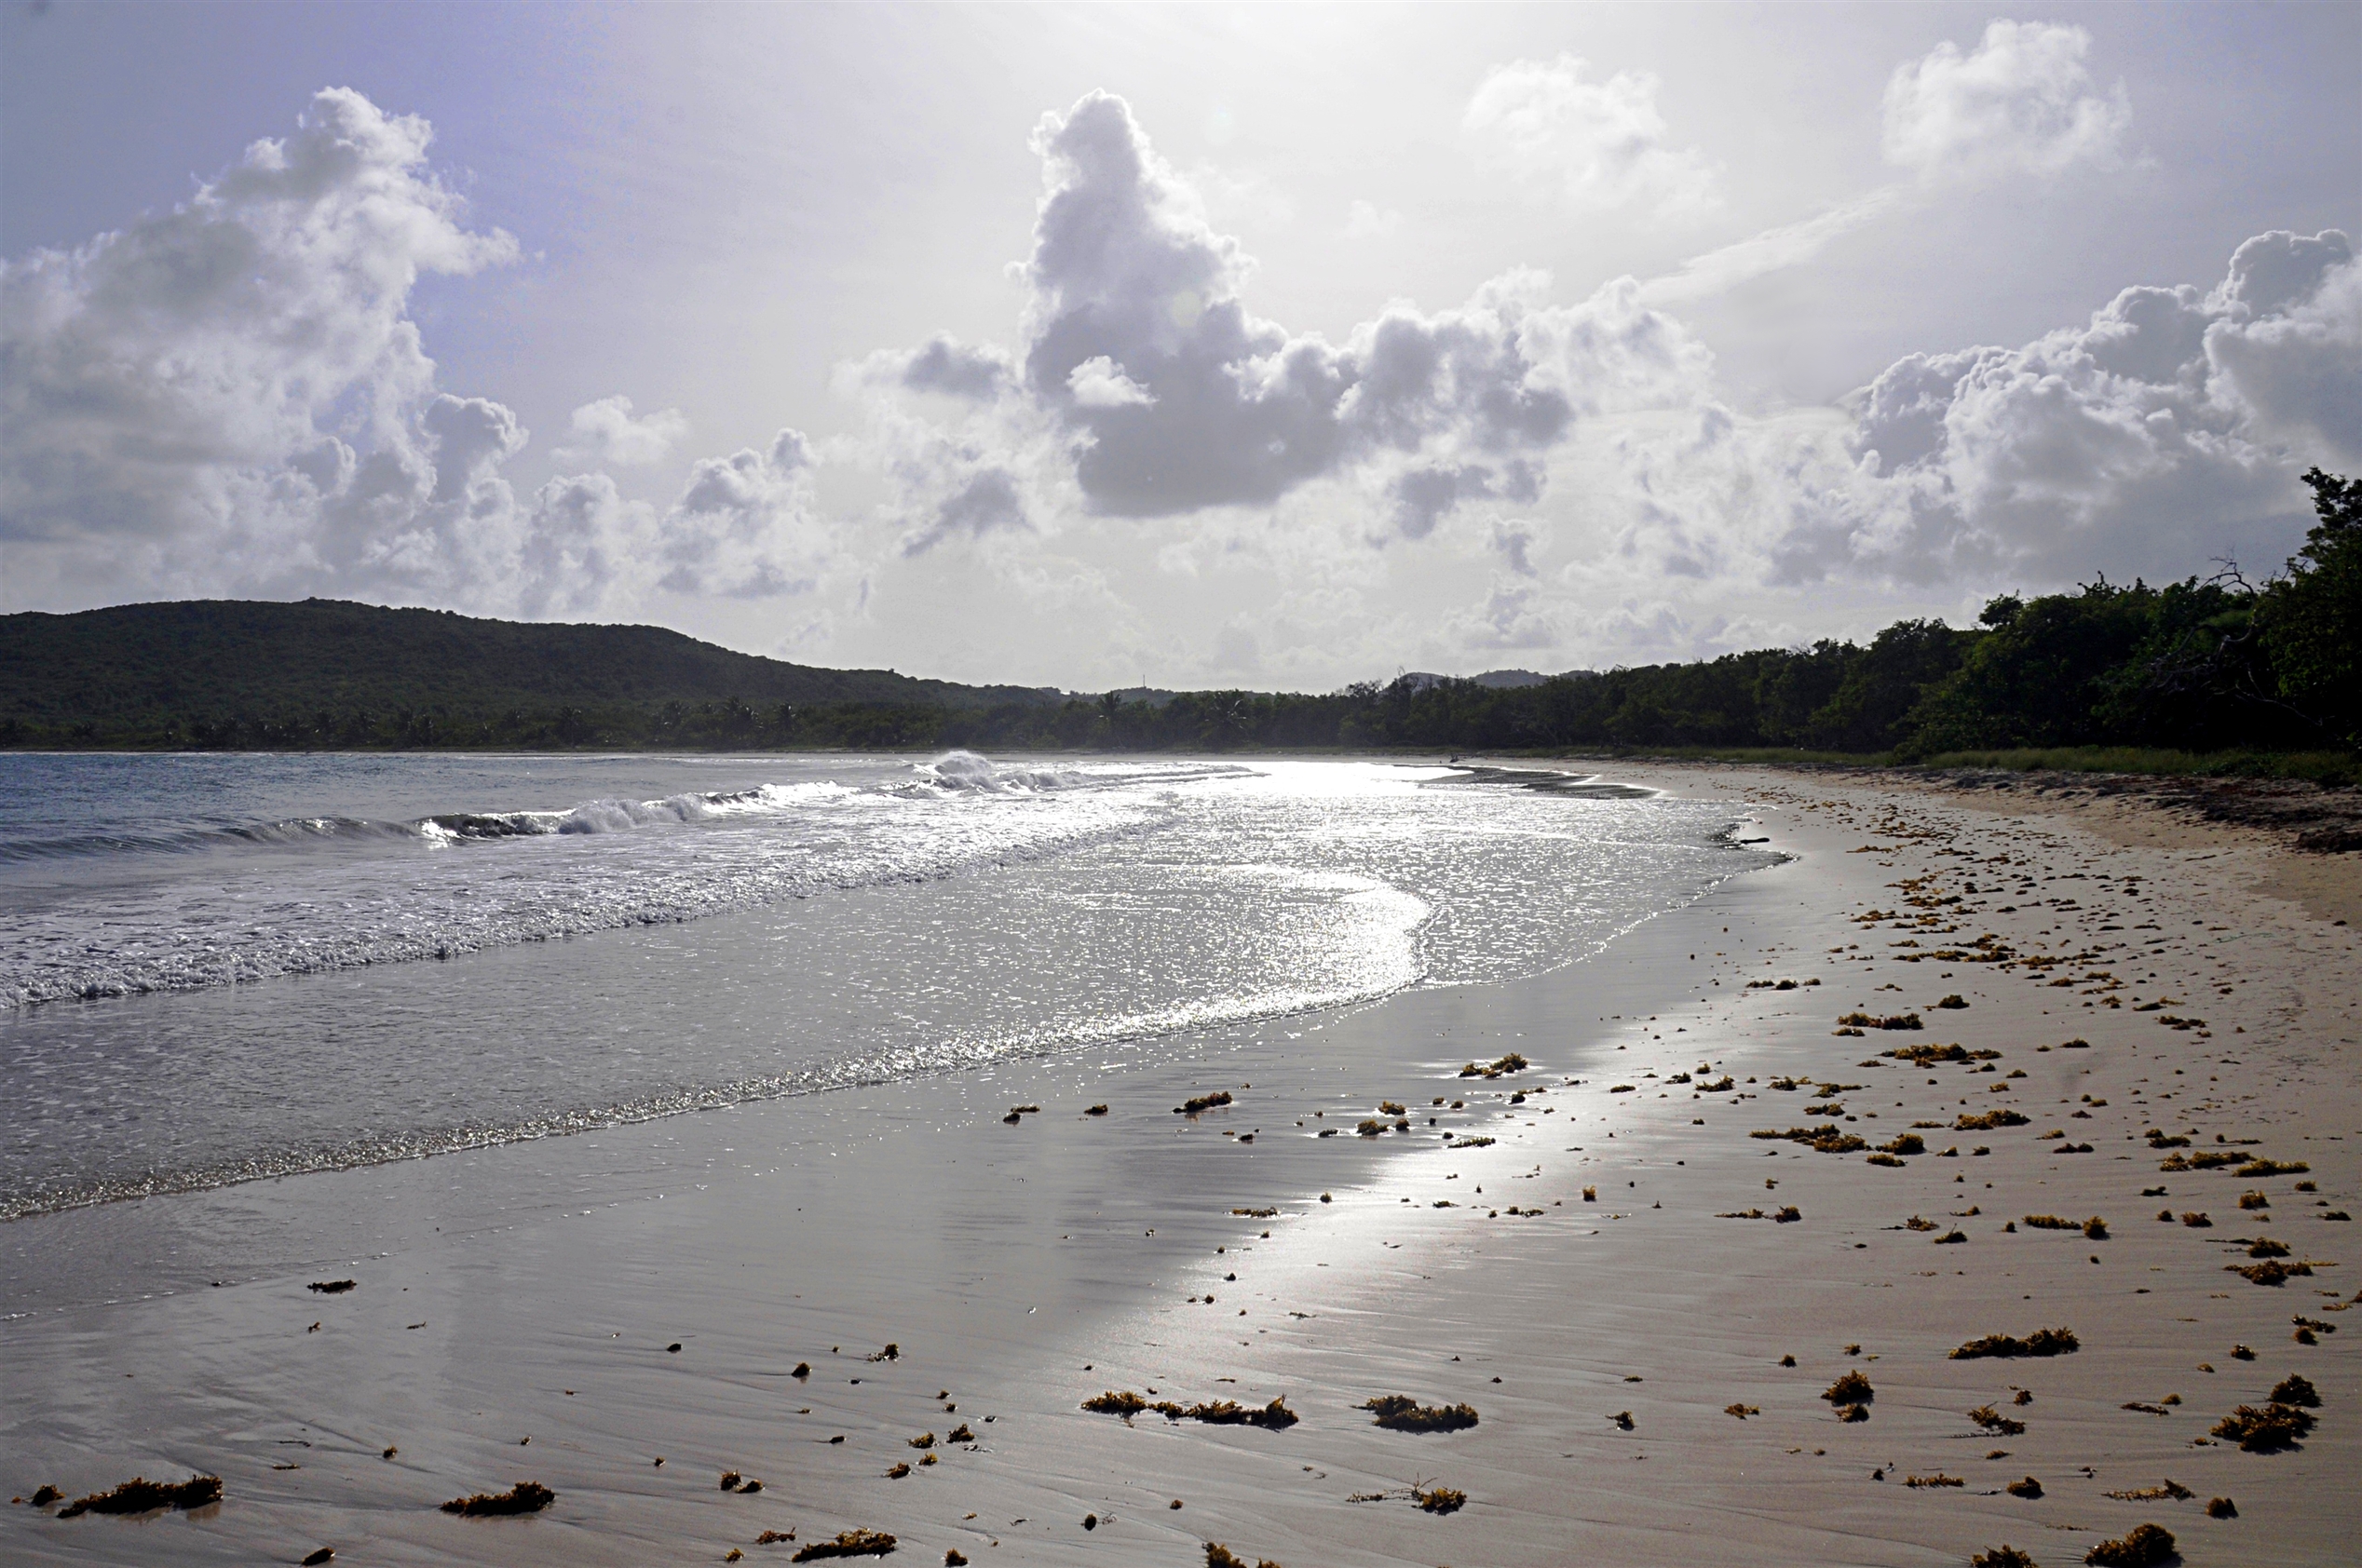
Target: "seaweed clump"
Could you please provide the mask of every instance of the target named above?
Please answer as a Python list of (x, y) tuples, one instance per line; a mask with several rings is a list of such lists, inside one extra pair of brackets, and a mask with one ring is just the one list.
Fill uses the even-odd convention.
[(1967, 1413), (1970, 1419), (1982, 1429), (2006, 1436), (2023, 1435), (2027, 1429), (2024, 1423), (2014, 1418), (2003, 1416), (1992, 1405), (1989, 1404), (1970, 1410)]
[(1952, 1126), (1955, 1130), (1982, 1130), (2027, 1125), (2030, 1118), (2014, 1110), (2002, 1108), (1981, 1114), (1960, 1114)]
[[(1222, 1544), (1207, 1541), (1204, 1545), (1205, 1556), (1205, 1568), (1249, 1568), (1245, 1561)], [(1269, 1559), (1258, 1559), (1254, 1568), (1281, 1568), (1280, 1564)]]
[(1090, 1413), (1115, 1414), (1128, 1421), (1135, 1414), (1152, 1411), (1174, 1421), (1188, 1419), (1212, 1425), (1243, 1425), (1281, 1431), (1296, 1424), (1301, 1417), (1285, 1406), (1283, 1395), (1262, 1407), (1244, 1406), (1228, 1399), (1186, 1405), (1171, 1400), (1150, 1401), (1132, 1390), (1110, 1391), (1085, 1400), (1080, 1408)]
[(1850, 1371), (1833, 1383), (1821, 1397), (1834, 1406), (1858, 1408), (1870, 1404), (1875, 1399), (1874, 1389), (1866, 1375), (1858, 1371)]
[(2003, 1544), (1976, 1554), (1970, 1559), (1971, 1568), (2040, 1568), (2034, 1559), (2021, 1549), (2007, 1544)]
[(864, 1528), (857, 1528), (844, 1532), (828, 1540), (810, 1542), (797, 1550), (789, 1561), (795, 1562), (868, 1555), (880, 1556), (889, 1554), (896, 1549), (897, 1538), (889, 1533)]
[[(59, 1511), (57, 1518), (71, 1519), (88, 1513), (117, 1515), (143, 1513), (161, 1509), (192, 1509), (220, 1501), (223, 1482), (217, 1476), (198, 1475), (178, 1483), (156, 1483), (138, 1477), (104, 1493), (92, 1494), (72, 1503)], [(47, 1487), (52, 1501), (60, 1494)], [(45, 1501), (36, 1492), (36, 1504)]]
[(463, 1517), (495, 1517), (522, 1515), (539, 1511), (553, 1504), (556, 1494), (537, 1481), (526, 1480), (518, 1483), (506, 1493), (475, 1494), (450, 1500), (441, 1505), (441, 1511)]
[(2043, 1489), (2038, 1478), (2028, 1476), (2016, 1481), (2006, 1484), (2003, 1490), (2011, 1495), (2027, 1500), (2040, 1499), (2043, 1494)]
[(2226, 1265), (2226, 1271), (2235, 1273), (2259, 1286), (2281, 1287), (2288, 1277), (2312, 1276), (2313, 1270), (2309, 1263), (2301, 1260), (2288, 1264), (2273, 1259), (2261, 1263), (2247, 1265)]
[(2221, 1440), (2235, 1441), (2244, 1452), (2273, 1453), (2295, 1447), (2301, 1440), (2309, 1435), (2315, 1423), (2313, 1415), (2304, 1408), (2273, 1401), (2261, 1408), (2241, 1405), (2216, 1425), (2211, 1434)]
[(2174, 1556), (2175, 1539), (2171, 1534), (2154, 1523), (2143, 1523), (2118, 1539), (2100, 1542), (2086, 1554), (2084, 1562), (2103, 1568), (2149, 1568), (2165, 1562)]
[(2269, 1399), (2271, 1403), (2290, 1406), (2318, 1407), (2321, 1401), (2316, 1389), (2308, 1379), (2300, 1374), (2293, 1374), (2277, 1384), (2270, 1392)]
[(1408, 1396), (1394, 1394), (1375, 1397), (1357, 1407), (1374, 1413), (1376, 1426), (1393, 1430), (1419, 1432), (1447, 1432), (1472, 1427), (1479, 1424), (1479, 1414), (1473, 1406), (1465, 1403), (1453, 1406), (1422, 1406)]
[(1463, 1491), (1454, 1488), (1437, 1485), (1424, 1490), (1414, 1488), (1411, 1494), (1414, 1502), (1422, 1510), (1440, 1515), (1449, 1514), (1465, 1506), (1468, 1497)]
[(1466, 1064), (1459, 1073), (1459, 1077), (1496, 1078), (1526, 1070), (1529, 1064), (1527, 1059), (1514, 1051), (1502, 1056), (1487, 1065), (1481, 1065), (1473, 1061)]
[(1191, 1097), (1181, 1105), (1174, 1107), (1174, 1115), (1193, 1115), (1206, 1110), (1233, 1103), (1233, 1096), (1228, 1091), (1217, 1091), (1212, 1094)]
[(2070, 1328), (2041, 1329), (2024, 1339), (2005, 1334), (1988, 1335), (1964, 1343), (1949, 1353), (1949, 1359), (2044, 1358), (2074, 1353), (2080, 1349), (2079, 1339)]
[(1811, 1128), (1793, 1127), (1784, 1131), (1776, 1129), (1757, 1129), (1748, 1134), (1753, 1139), (1794, 1142), (1818, 1152), (1839, 1154), (1853, 1152), (1867, 1147), (1867, 1140), (1843, 1131), (1832, 1123)]

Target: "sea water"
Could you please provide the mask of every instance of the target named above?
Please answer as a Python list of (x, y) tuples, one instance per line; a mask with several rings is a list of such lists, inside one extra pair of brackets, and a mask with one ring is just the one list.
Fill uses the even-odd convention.
[(536, 1138), (772, 1097), (965, 1069), (1124, 1040), (1166, 1039), (1372, 1000), (1410, 986), (1486, 984), (1564, 966), (1754, 861), (1729, 838), (1730, 810), (1561, 771), (1324, 761), (993, 758), (957, 752), (925, 760), (883, 756), (0, 755), (0, 1217)]

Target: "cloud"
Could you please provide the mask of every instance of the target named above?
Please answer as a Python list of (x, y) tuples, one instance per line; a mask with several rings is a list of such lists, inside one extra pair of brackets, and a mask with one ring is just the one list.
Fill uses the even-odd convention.
[(889, 351), (876, 358), (871, 374), (888, 376), (907, 389), (974, 399), (988, 399), (998, 396), (1012, 380), (1012, 369), (1005, 354), (988, 345), (971, 347), (943, 333), (918, 349), (903, 355)]
[(767, 448), (699, 461), (679, 497), (658, 522), (650, 554), (659, 572), (655, 586), (670, 593), (762, 600), (813, 591), (841, 549), (814, 500), (812, 454), (805, 437), (792, 429), (781, 429)]
[(1094, 409), (1109, 409), (1133, 405), (1152, 407), (1157, 399), (1142, 386), (1133, 381), (1109, 356), (1101, 355), (1076, 366), (1067, 378), (1067, 385), (1077, 406)]
[(1578, 208), (1595, 210), (1644, 206), (1656, 217), (1690, 217), (1720, 206), (1719, 169), (1697, 150), (1668, 145), (1666, 123), (1656, 103), (1660, 79), (1649, 72), (1622, 71), (1603, 81), (1585, 81), (1589, 62), (1564, 52), (1551, 61), (1519, 61), (1493, 69), (1480, 84), (1464, 112), (1462, 127), (1483, 161), (1555, 194)]
[(2295, 509), (2291, 470), (2314, 460), (2352, 464), (2362, 450), (2362, 279), (2346, 235), (2333, 229), (2309, 237), (2277, 231), (2242, 244), (2219, 287), (2127, 288), (2081, 327), (2059, 329), (2018, 348), (1984, 347), (1906, 357), (1853, 396), (1848, 446), (1856, 479), (1799, 520), (1776, 549), (1785, 573), (1809, 577), (1844, 565), (1912, 581), (2016, 571), (2052, 583), (2099, 568), (2120, 574), (2192, 569), (2211, 555), (2256, 543)]
[(1989, 24), (1977, 47), (1965, 54), (1948, 39), (1921, 60), (1898, 67), (1890, 80), (1884, 99), (1884, 149), (1887, 159), (1929, 180), (2016, 171), (2055, 176), (2081, 164), (2105, 168), (2117, 164), (2133, 113), (2123, 83), (2102, 95), (2084, 64), (2092, 38), (2081, 26), (1996, 20)]
[(1918, 178), (1872, 189), (1811, 218), (1777, 226), (1685, 261), (1675, 272), (1647, 281), (1640, 291), (1645, 304), (1666, 304), (1716, 295), (1752, 279), (1810, 261), (1833, 242), (1880, 219), (1922, 207), (1957, 182), (2007, 173), (2057, 177), (2078, 166), (2114, 167), (2132, 115), (2123, 85), (2099, 97), (2082, 61), (2091, 39), (2080, 27), (1991, 22), (1977, 48), (1965, 56), (1949, 41), (1894, 72), (1884, 97), (1884, 143), (1887, 159), (1912, 169)]
[(1351, 203), (1348, 219), (1342, 229), (1343, 237), (1355, 240), (1390, 237), (1400, 231), (1405, 221), (1401, 211), (1381, 208), (1367, 200), (1356, 199)]
[(930, 521), (904, 540), (902, 552), (908, 557), (923, 554), (950, 538), (962, 535), (973, 538), (998, 532), (1025, 532), (1030, 526), (1016, 478), (1007, 469), (995, 466), (973, 470), (958, 489), (944, 496), (935, 507)]
[[(1253, 316), (1242, 297), (1254, 264), (1234, 237), (1215, 232), (1181, 178), (1160, 158), (1120, 99), (1096, 92), (1041, 122), (1034, 140), (1046, 173), (1014, 363), (971, 354), (941, 337), (916, 352), (877, 354), (845, 369), (838, 385), (872, 403), (882, 460), (899, 486), (909, 549), (924, 550), (950, 537), (1037, 526), (1054, 488), (1087, 515), (1147, 520), (1272, 505), (1305, 485), (1376, 479), (1399, 533), (1419, 538), (1465, 500), (1537, 496), (1546, 453), (1584, 412), (1649, 399), (1705, 373), (1704, 351), (1620, 284), (1576, 306), (1550, 304), (1543, 275), (1519, 271), (1493, 280), (1459, 309), (1431, 314), (1399, 302), (1336, 344)], [(964, 402), (951, 412), (903, 407), (899, 394), (956, 385)], [(986, 469), (1004, 476), (975, 490)]]
[(1910, 206), (1909, 195), (1900, 186), (1884, 186), (1843, 203), (1812, 218), (1770, 228), (1749, 237), (1687, 260), (1675, 272), (1649, 280), (1640, 287), (1639, 299), (1651, 306), (1717, 295), (1748, 280), (1808, 262), (1836, 240), (1879, 218)]
[[(555, 479), (522, 500), (503, 474), (530, 436), (501, 402), (441, 391), (408, 306), (422, 276), (467, 274), (516, 258), (509, 235), (468, 228), (462, 202), (428, 167), (431, 130), (422, 118), (388, 115), (349, 88), (316, 93), (291, 138), (259, 142), (183, 205), (67, 251), (37, 250), (0, 277), (0, 532), (11, 598), (77, 602), (149, 593), (329, 593), (536, 616), (617, 614), (658, 592), (767, 598), (808, 590), (839, 561), (841, 543), (817, 513), (804, 438), (785, 430), (767, 448), (699, 462), (678, 500), (663, 510), (626, 496), (604, 470)], [(599, 466), (646, 465), (665, 458), (688, 427), (677, 410), (640, 414), (618, 395), (576, 409), (560, 461)]]
[(573, 464), (628, 466), (650, 465), (662, 461), (689, 429), (688, 420), (678, 410), (667, 409), (635, 418), (630, 398), (617, 394), (576, 408), (570, 416), (571, 440), (552, 453), (559, 461)]
[(468, 229), (461, 200), (426, 169), (429, 127), (417, 118), (387, 115), (348, 88), (317, 93), (292, 137), (260, 141), (184, 204), (67, 251), (37, 250), (0, 273), (0, 538), (15, 546), (12, 566), (61, 580), (144, 568), (161, 581), (292, 580), (448, 586), (483, 542), (450, 548), (492, 503), (489, 471), (526, 439), (507, 411), (478, 399), (443, 401), (406, 304), (422, 275), (463, 275), (513, 259), (517, 247), (506, 233)]

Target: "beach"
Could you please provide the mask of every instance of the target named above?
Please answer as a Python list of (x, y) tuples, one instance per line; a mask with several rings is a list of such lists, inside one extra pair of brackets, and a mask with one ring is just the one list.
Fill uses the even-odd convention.
[[(123, 1518), (19, 1505), (0, 1515), (0, 1553), (36, 1562), (467, 1562), (781, 1561), (851, 1530), (891, 1533), (895, 1561), (1202, 1563), (1215, 1542), (1251, 1564), (1958, 1563), (2004, 1544), (2055, 1564), (2153, 1522), (2191, 1564), (2344, 1562), (2362, 1530), (2351, 1211), (2362, 1199), (2362, 961), (2349, 919), (2362, 865), (2149, 805), (1955, 789), (1885, 776), (1615, 764), (1610, 777), (1725, 808), (1768, 859), (1558, 967), (1156, 1041), (1125, 1041), (457, 1152), (34, 1215), (0, 1227), (10, 1291), (0, 1490), (79, 1498), (131, 1479), (221, 1478), (219, 1503)], [(2211, 1434), (2278, 1390), (2308, 1428), (2269, 1452)], [(556, 1495), (526, 1517), (455, 1518), (439, 1505), (533, 1480)], [(1389, 1428), (1368, 1406), (1389, 1395), (1476, 1418), (1449, 1431)], [(102, 1304), (55, 1284), (114, 1254), (130, 1286)], [(1995, 1335), (2051, 1353), (1956, 1354)]]

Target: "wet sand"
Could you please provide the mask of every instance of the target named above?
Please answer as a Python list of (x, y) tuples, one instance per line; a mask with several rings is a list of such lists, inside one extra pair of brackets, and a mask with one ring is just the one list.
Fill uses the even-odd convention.
[[(293, 1561), (326, 1545), (340, 1562), (776, 1561), (848, 1528), (891, 1531), (898, 1561), (1202, 1563), (1208, 1540), (1278, 1564), (1959, 1562), (2006, 1541), (2051, 1564), (2153, 1521), (2191, 1563), (2342, 1562), (2362, 1526), (2350, 1223), (2362, 1185), (2362, 963), (2332, 904), (2346, 868), (2233, 828), (1940, 791), (1716, 768), (1636, 775), (1733, 807), (1790, 858), (1636, 928), (1598, 956), (1517, 984), (1415, 993), (1281, 1029), (740, 1108), (546, 1142), (50, 1216), (3, 1226), (6, 1492), (220, 1474), (219, 1506), (129, 1519), (0, 1512), (0, 1554), (34, 1561)], [(2317, 1426), (2294, 1450), (2249, 1453), (2207, 1434), (2294, 1372), (2318, 1389)], [(1082, 1412), (1106, 1390), (1293, 1412), (1281, 1428)], [(437, 1504), (532, 1479), (558, 1496), (528, 1519), (453, 1519)], [(1452, 1433), (1388, 1431), (1358, 1405), (1390, 1393), (1480, 1415)], [(2070, 1328), (2071, 1356), (1949, 1359), (1964, 1341)], [(2233, 1272), (2268, 1237), (2314, 1271), (2263, 1286)], [(1821, 1396), (1853, 1371), (1876, 1391), (1855, 1422)], [(1852, 1012), (1919, 1015), (1921, 1028), (1834, 1034)], [(1830, 1127), (1842, 1153), (1749, 1134)], [(1885, 1052), (1957, 1044), (1970, 1060), (1911, 1065)], [(1492, 1080), (1459, 1073), (1514, 1050), (1531, 1066)], [(2025, 1124), (1960, 1131), (1959, 1118), (2006, 1107)], [(1868, 1157), (1921, 1123), (1925, 1153)], [(1190, 1117), (1174, 1106), (1221, 1090), (1233, 1103)], [(2217, 1169), (2160, 1170), (2208, 1152), (2239, 1156)], [(2257, 1156), (2308, 1169), (2241, 1176)]]

